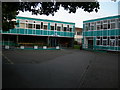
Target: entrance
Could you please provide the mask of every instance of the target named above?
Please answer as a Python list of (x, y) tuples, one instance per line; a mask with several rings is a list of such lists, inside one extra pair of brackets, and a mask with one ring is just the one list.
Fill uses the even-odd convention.
[(59, 39), (57, 38), (50, 38), (50, 45), (51, 47), (55, 47), (59, 45)]
[(93, 49), (93, 40), (88, 40), (88, 48)]

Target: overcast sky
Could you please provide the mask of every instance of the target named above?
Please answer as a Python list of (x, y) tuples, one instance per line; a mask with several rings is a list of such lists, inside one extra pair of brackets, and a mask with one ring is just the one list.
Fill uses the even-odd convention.
[(18, 16), (30, 17), (35, 18), (45, 19), (54, 20), (69, 22), (71, 22), (75, 23), (75, 26), (78, 27), (82, 28), (83, 26), (83, 21), (93, 19), (104, 17), (118, 15), (118, 3), (120, 0), (118, 0), (115, 2), (114, 2), (110, 0), (98, 0), (100, 3), (100, 8), (98, 12), (99, 13), (93, 12), (89, 13), (84, 11), (85, 10), (80, 9), (79, 8), (75, 14), (73, 13), (69, 14), (71, 13), (67, 13), (69, 12), (65, 10), (61, 7), (58, 11), (54, 16), (50, 15), (49, 16), (43, 15), (33, 15), (29, 12), (20, 12)]

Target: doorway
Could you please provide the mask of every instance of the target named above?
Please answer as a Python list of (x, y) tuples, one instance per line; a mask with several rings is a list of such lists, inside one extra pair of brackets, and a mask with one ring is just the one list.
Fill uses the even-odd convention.
[(88, 42), (88, 47), (89, 49), (93, 49), (93, 40), (89, 39)]
[(51, 47), (55, 47), (59, 45), (59, 39), (57, 38), (50, 38), (50, 45)]

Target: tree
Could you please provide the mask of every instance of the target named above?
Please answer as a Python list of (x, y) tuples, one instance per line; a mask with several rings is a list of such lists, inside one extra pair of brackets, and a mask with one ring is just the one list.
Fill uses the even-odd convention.
[(75, 13), (78, 8), (80, 8), (84, 10), (84, 11), (91, 12), (95, 10), (95, 12), (98, 12), (99, 6), (99, 2), (3, 2), (2, 5), (2, 30), (4, 31), (8, 31), (10, 29), (14, 28), (14, 26), (16, 23), (15, 21), (11, 21), (17, 17), (15, 16), (19, 14), (19, 11), (25, 12), (26, 11), (32, 12), (33, 15), (39, 15), (37, 14), (44, 15), (51, 15), (49, 14), (53, 15), (59, 10), (60, 6), (62, 7), (70, 13)]

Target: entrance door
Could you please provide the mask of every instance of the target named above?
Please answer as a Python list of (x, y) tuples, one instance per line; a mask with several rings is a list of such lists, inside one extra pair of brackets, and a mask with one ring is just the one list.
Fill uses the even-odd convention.
[(51, 47), (55, 47), (59, 45), (59, 39), (57, 38), (50, 38), (50, 45)]
[(88, 48), (93, 49), (93, 40), (88, 40)]

